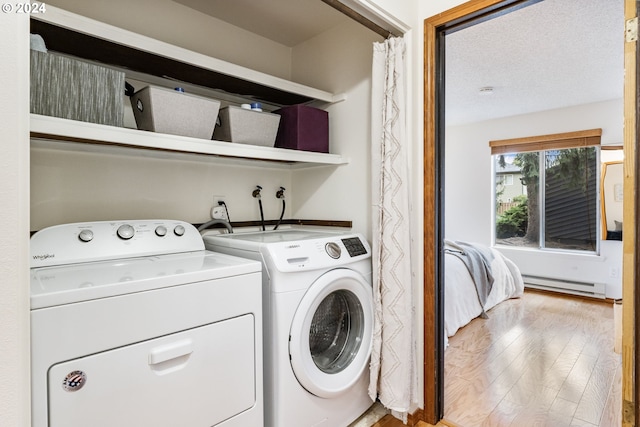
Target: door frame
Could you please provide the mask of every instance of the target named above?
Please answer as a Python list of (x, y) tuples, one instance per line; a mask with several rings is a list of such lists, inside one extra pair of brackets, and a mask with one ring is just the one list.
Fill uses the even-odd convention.
[[(424, 184), (423, 196), (424, 220), (424, 370), (424, 421), (435, 425), (442, 418), (444, 405), (444, 383), (443, 276), (442, 243), (444, 232), (443, 190), (444, 186), (444, 120), (442, 96), (444, 92), (444, 35), (446, 31), (495, 17), (536, 2), (540, 0), (471, 0), (458, 6), (426, 19), (424, 25), (424, 158), (423, 162)], [(635, 221), (636, 209), (640, 212), (634, 190), (640, 187), (640, 175), (635, 177), (637, 124), (636, 115), (640, 102), (636, 95), (636, 83), (637, 43), (625, 43), (624, 141), (625, 167), (624, 196), (633, 209), (625, 208), (623, 255), (623, 342), (622, 393), (623, 401), (640, 403), (640, 398), (633, 382), (638, 383), (640, 375), (634, 368), (634, 360), (638, 360), (638, 349), (634, 342), (637, 338), (639, 318), (635, 309), (640, 292), (634, 294), (634, 284), (640, 280), (640, 251), (638, 247), (640, 229)], [(623, 412), (623, 427), (630, 427), (635, 424), (624, 420), (640, 419), (638, 405), (624, 403), (627, 410)], [(625, 19), (637, 16), (637, 0), (625, 0)], [(636, 412), (628, 415), (624, 412)]]
[[(638, 122), (640, 103), (638, 96), (638, 87), (640, 78), (637, 74), (640, 69), (638, 62), (640, 58), (638, 42), (624, 41), (624, 66), (625, 70), (624, 85), (624, 162), (623, 171), (624, 175), (623, 248), (623, 271), (622, 368), (622, 427), (634, 427), (640, 420), (640, 369), (635, 368), (635, 363), (640, 360), (640, 318), (638, 310), (640, 306), (640, 293), (635, 290), (636, 283), (640, 283), (640, 229), (637, 219), (637, 214), (640, 210), (640, 199), (636, 194), (640, 186), (640, 174), (636, 172), (639, 166), (637, 137), (639, 133)], [(625, 21), (639, 16), (640, 5), (636, 0), (625, 0)]]

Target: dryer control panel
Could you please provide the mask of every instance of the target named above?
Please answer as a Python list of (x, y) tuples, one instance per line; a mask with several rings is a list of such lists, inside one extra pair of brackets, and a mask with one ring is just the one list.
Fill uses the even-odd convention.
[(129, 221), (103, 221), (57, 225), (43, 229), (34, 234), (31, 239), (31, 267), (38, 267), (104, 260), (167, 254), (204, 250), (204, 244), (200, 234), (192, 224), (175, 220), (131, 220)]

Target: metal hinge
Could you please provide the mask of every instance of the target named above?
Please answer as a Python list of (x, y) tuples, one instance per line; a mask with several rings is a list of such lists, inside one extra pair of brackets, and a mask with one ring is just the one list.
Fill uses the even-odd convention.
[(623, 408), (622, 414), (623, 418), (623, 422), (630, 425), (635, 426), (635, 408), (632, 401), (623, 400)]
[(626, 21), (625, 26), (625, 38), (626, 42), (632, 42), (637, 41), (638, 37), (638, 18), (636, 17)]

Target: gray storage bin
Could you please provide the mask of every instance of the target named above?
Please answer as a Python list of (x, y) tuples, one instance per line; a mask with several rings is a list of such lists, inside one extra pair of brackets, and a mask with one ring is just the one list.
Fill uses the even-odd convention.
[(212, 137), (220, 105), (220, 101), (170, 89), (152, 86), (147, 86), (131, 95), (131, 103), (138, 129), (162, 133), (192, 137), (210, 140)]
[(31, 113), (81, 121), (122, 127), (124, 119), (124, 95), (125, 77), (124, 73), (108, 68), (88, 63), (49, 52), (43, 52), (31, 50), (30, 109)]
[(264, 146), (274, 146), (280, 120), (280, 115), (270, 113), (255, 111), (234, 106), (229, 106), (220, 109), (219, 116), (219, 125), (215, 127), (213, 139), (221, 141)]

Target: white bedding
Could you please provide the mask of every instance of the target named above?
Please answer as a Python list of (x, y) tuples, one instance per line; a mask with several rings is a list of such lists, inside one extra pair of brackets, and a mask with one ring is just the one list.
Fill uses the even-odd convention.
[[(483, 312), (480, 304), (474, 282), (465, 264), (456, 256), (445, 251), (445, 347), (448, 342), (448, 338), (454, 335), (458, 329), (464, 326)], [(506, 299), (522, 296), (524, 289), (524, 283), (518, 267), (510, 260), (495, 249), (490, 248), (491, 252), (495, 257), (491, 265), (492, 274), (494, 278), (493, 286), (485, 305), (485, 312)]]

